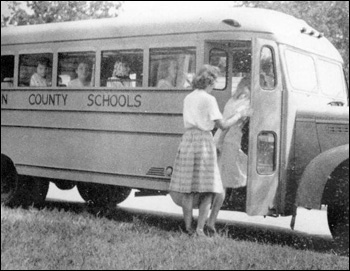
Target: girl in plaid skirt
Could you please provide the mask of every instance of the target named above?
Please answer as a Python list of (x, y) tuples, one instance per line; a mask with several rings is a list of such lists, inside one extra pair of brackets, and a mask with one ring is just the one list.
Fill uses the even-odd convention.
[[(190, 234), (194, 233), (192, 226), (192, 214), (193, 208), (199, 208), (199, 213), (196, 233), (200, 236), (204, 236), (203, 230), (210, 208), (215, 193), (220, 194), (224, 192), (217, 161), (217, 154), (215, 145), (211, 131), (217, 125), (220, 129), (225, 130), (235, 124), (242, 116), (245, 112), (238, 113), (224, 120), (219, 108), (216, 99), (210, 94), (213, 89), (219, 71), (217, 67), (205, 65), (195, 77), (193, 81), (193, 86), (195, 90), (185, 97), (183, 111), (184, 124), (186, 131), (183, 136), (179, 147), (174, 166), (174, 169), (169, 189), (174, 202), (183, 208), (183, 210), (186, 232)], [(215, 232), (214, 228), (209, 229)]]

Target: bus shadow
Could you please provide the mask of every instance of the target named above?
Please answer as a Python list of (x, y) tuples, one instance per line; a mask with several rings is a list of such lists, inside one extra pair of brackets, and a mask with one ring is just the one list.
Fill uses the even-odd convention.
[[(310, 250), (323, 253), (334, 253), (335, 250), (333, 241), (330, 236), (311, 235), (303, 232), (293, 231), (288, 229), (267, 225), (269, 226), (246, 222), (218, 221), (217, 225), (217, 229), (220, 236), (225, 236), (234, 240), (241, 241), (246, 241), (264, 244), (286, 246), (301, 250)], [(184, 229), (182, 216), (178, 214), (171, 214), (162, 212), (148, 211), (141, 210), (123, 207), (119, 207), (109, 210), (96, 207), (83, 203), (60, 201), (47, 201), (36, 208), (51, 210), (57, 209), (61, 211), (71, 212), (79, 214), (87, 212), (97, 217), (101, 217), (120, 222), (133, 223), (136, 219), (144, 224), (152, 226), (164, 231), (175, 232), (180, 231)]]

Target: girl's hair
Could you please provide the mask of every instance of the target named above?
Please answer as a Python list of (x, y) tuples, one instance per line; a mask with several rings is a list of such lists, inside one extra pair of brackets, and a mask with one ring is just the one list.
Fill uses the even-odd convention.
[(44, 57), (40, 57), (37, 61), (36, 66), (40, 65), (39, 64), (44, 66), (49, 67), (50, 62), (49, 59), (48, 59)]
[(214, 84), (219, 74), (219, 68), (209, 65), (204, 65), (198, 72), (193, 80), (192, 84), (193, 88), (198, 89), (205, 89), (209, 86)]
[(248, 95), (249, 98), (250, 96), (250, 87), (251, 89), (250, 82), (250, 76), (245, 76), (247, 77), (243, 77), (239, 83), (236, 90), (232, 96), (233, 98), (238, 99), (240, 95), (244, 94)]
[[(159, 70), (158, 79), (158, 80), (167, 78), (170, 74), (170, 72), (175, 72), (170, 69), (171, 67), (176, 68), (176, 66), (177, 64), (175, 60), (165, 60), (167, 61), (162, 61), (160, 62), (158, 70)], [(171, 74), (171, 75), (174, 79), (176, 76), (176, 72), (175, 74)]]
[(92, 65), (92, 63), (89, 59), (83, 58), (79, 58), (81, 59), (77, 59), (75, 62), (75, 69), (77, 69), (78, 68), (80, 64), (84, 64), (88, 66), (90, 69)]

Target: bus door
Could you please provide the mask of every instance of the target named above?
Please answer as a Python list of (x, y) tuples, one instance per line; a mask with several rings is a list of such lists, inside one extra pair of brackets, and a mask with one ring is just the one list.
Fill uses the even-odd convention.
[(254, 111), (250, 121), (249, 150), (248, 161), (249, 165), (248, 174), (247, 193), (246, 212), (250, 215), (272, 215), (276, 214), (277, 208), (276, 206), (279, 176), (279, 166), (281, 127), (282, 97), (281, 67), (279, 61), (277, 44), (273, 41), (260, 39), (253, 39), (252, 76), (252, 84), (251, 103)]
[[(230, 41), (220, 41), (207, 43), (207, 56), (206, 61), (210, 64), (216, 66), (220, 69), (220, 74), (212, 94), (217, 100), (222, 113), (225, 105), (232, 95), (234, 95), (239, 87), (246, 87), (250, 89), (251, 85), (252, 57), (252, 40), (232, 40)], [(246, 207), (246, 185), (244, 185), (244, 175), (246, 174), (248, 166), (247, 159), (249, 143), (249, 122), (242, 127), (242, 137), (241, 142), (237, 142), (241, 147), (241, 152), (235, 161), (225, 161), (225, 163), (231, 163), (232, 167), (228, 169), (229, 165), (225, 165), (226, 171), (222, 174), (224, 187), (227, 188), (226, 193), (226, 198), (222, 209), (245, 211)], [(234, 176), (239, 177), (236, 180)], [(230, 136), (235, 135), (231, 133)]]

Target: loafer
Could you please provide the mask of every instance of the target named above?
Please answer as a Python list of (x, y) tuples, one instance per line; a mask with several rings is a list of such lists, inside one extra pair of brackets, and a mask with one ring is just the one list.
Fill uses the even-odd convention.
[(185, 229), (184, 231), (187, 235), (191, 236), (195, 235), (196, 231), (194, 229), (190, 228), (191, 229)]
[(206, 237), (207, 239), (207, 236), (204, 232), (204, 230), (201, 230), (197, 229), (196, 232), (196, 236), (202, 238), (202, 237)]
[(204, 232), (207, 236), (212, 237), (216, 235), (217, 235), (217, 233), (216, 229), (210, 226), (206, 225), (205, 224), (204, 231)]

